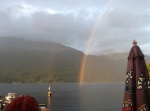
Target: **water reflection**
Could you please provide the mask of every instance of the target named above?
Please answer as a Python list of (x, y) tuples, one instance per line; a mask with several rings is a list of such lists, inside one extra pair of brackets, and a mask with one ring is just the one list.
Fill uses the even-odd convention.
[(14, 92), (18, 95), (19, 94), (28, 94), (32, 96), (38, 100), (40, 104), (41, 103), (46, 103), (48, 108), (51, 110), (49, 111), (98, 111), (96, 110), (103, 111), (117, 111), (121, 110), (122, 103), (123, 97), (124, 87), (124, 83), (96, 83), (88, 84), (88, 83), (80, 85), (77, 83), (66, 83), (62, 84), (58, 83), (60, 84), (51, 84), (52, 89), (53, 89), (52, 93), (53, 93), (52, 97), (48, 97), (47, 92), (47, 88), (48, 88), (50, 84), (14, 84), (16, 85), (8, 84), (0, 84), (0, 95), (4, 97), (8, 92)]
[(50, 109), (50, 99), (52, 98), (48, 96), (47, 98), (48, 98), (47, 104), (47, 108)]

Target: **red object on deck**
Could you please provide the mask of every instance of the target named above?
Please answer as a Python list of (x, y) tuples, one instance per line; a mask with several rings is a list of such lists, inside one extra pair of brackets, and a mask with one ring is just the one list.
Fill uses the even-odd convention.
[(6, 111), (39, 111), (39, 107), (38, 103), (35, 99), (30, 96), (26, 95), (22, 95), (24, 96), (20, 96), (16, 98), (9, 104), (7, 106), (5, 110)]

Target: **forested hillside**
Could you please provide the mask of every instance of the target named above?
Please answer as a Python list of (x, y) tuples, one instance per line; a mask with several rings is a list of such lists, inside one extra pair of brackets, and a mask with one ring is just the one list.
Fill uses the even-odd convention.
[(20, 39), (4, 38), (0, 38), (0, 82), (77, 82), (78, 80), (78, 74), (80, 66), (80, 62), (83, 55), (83, 53), (74, 49), (58, 44), (54, 43), (49, 43), (28, 41)]
[[(79, 80), (79, 74), (83, 56), (84, 54), (82, 52), (69, 47), (64, 46), (60, 44), (49, 42), (39, 42), (31, 41), (15, 38), (0, 38), (0, 82), (5, 82), (10, 83), (14, 82), (29, 83), (35, 83), (39, 82), (41, 83), (64, 82), (78, 82)], [(83, 71), (82, 77), (82, 81), (85, 82), (123, 82), (125, 78), (127, 61), (128, 52), (126, 53), (117, 53), (97, 56), (91, 55), (86, 56), (86, 59)], [(150, 56), (145, 56), (146, 63), (150, 60)]]

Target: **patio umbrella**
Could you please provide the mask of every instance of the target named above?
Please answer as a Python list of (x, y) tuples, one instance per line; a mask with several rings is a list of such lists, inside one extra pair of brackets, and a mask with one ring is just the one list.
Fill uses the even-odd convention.
[(141, 50), (137, 44), (137, 43), (134, 39), (133, 43), (133, 47), (131, 49), (128, 57), (127, 70), (125, 84), (124, 100), (123, 101), (122, 111), (150, 111), (150, 79), (148, 73), (148, 72), (145, 61), (144, 56)]

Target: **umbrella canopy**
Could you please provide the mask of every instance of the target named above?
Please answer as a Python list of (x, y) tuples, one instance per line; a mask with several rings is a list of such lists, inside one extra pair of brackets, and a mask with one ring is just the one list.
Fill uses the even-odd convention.
[(150, 111), (150, 80), (148, 72), (145, 61), (144, 56), (141, 50), (137, 44), (137, 43), (134, 39), (133, 43), (133, 47), (131, 49), (128, 57), (127, 70), (125, 84), (124, 100), (123, 101), (122, 111)]

